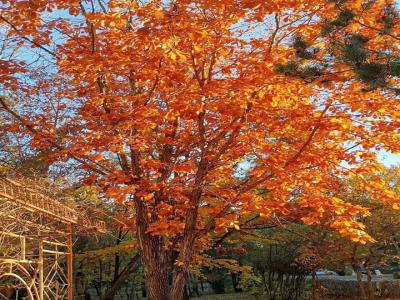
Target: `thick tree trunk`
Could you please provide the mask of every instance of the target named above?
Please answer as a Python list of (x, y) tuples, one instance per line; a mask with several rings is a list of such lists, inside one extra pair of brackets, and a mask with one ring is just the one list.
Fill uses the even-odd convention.
[[(188, 268), (195, 251), (196, 226), (198, 215), (198, 203), (201, 197), (202, 191), (202, 182), (204, 178), (206, 167), (206, 161), (202, 158), (194, 185), (195, 187), (192, 191), (190, 198), (191, 207), (187, 210), (185, 226), (177, 260), (172, 260), (171, 252), (164, 249), (164, 242), (162, 237), (152, 236), (147, 233), (148, 225), (157, 220), (148, 211), (147, 205), (139, 199), (135, 199), (137, 234), (137, 238), (140, 248), (140, 254), (144, 271), (147, 294), (148, 300), (183, 300), (185, 293), (185, 286), (188, 275)], [(169, 279), (169, 267), (172, 262), (172, 270), (173, 275), (171, 285)]]
[(143, 239), (142, 245), (142, 252), (141, 254), (142, 264), (144, 268), (145, 281), (146, 289), (148, 300), (169, 300), (168, 264), (167, 256), (163, 248), (163, 244), (160, 238), (156, 237), (148, 237)]
[(170, 300), (169, 295), (168, 266), (169, 266), (168, 253), (164, 249), (163, 237), (153, 236), (147, 233), (148, 224), (152, 223), (147, 214), (147, 209), (144, 203), (137, 198), (135, 202), (137, 211), (137, 223), (137, 236), (142, 264), (144, 271), (145, 282), (147, 298), (149, 300)]
[(183, 237), (184, 236), (181, 247), (180, 252), (178, 259), (179, 264), (174, 266), (176, 267), (174, 271), (173, 278), (170, 295), (170, 299), (177, 300), (182, 300), (184, 293), (184, 289), (188, 274), (188, 268), (195, 249), (194, 245), (196, 236), (195, 227), (197, 220), (197, 216), (198, 212), (197, 207), (194, 207), (189, 210)]

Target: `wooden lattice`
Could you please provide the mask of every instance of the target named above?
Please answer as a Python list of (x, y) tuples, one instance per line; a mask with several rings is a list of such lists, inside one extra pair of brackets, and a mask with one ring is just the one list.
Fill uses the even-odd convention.
[(27, 299), (34, 300), (61, 299), (73, 300), (72, 240), (73, 230), (105, 232), (105, 223), (90, 217), (82, 211), (78, 211), (71, 206), (62, 203), (34, 186), (7, 178), (0, 177), (0, 299), (14, 299), (23, 295)]

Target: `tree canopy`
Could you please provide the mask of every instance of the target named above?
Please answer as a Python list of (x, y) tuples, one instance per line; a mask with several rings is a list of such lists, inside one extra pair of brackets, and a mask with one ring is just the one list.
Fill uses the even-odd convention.
[(129, 206), (128, 227), (136, 234), (150, 299), (180, 299), (190, 265), (201, 262), (201, 254), (211, 246), (215, 234), (240, 229), (241, 218), (257, 218), (263, 220), (278, 217), (292, 221), (324, 225), (357, 242), (364, 243), (373, 242), (358, 217), (369, 215), (368, 209), (337, 197), (341, 178), (355, 173), (360, 179), (360, 186), (382, 202), (396, 208), (400, 205), (397, 196), (378, 174), (382, 169), (377, 159), (377, 151), (399, 152), (399, 129), (398, 79), (400, 72), (399, 48), (400, 30), (394, 1), (234, 0), (181, 0), (169, 1), (103, 0), (45, 1), (3, 0), (0, 6), (0, 25), (3, 38), (0, 61), (1, 107), (15, 118), (8, 130), (29, 134), (31, 147), (46, 154), (49, 163), (62, 162), (81, 170), (77, 179), (88, 185), (98, 186), (109, 199)]

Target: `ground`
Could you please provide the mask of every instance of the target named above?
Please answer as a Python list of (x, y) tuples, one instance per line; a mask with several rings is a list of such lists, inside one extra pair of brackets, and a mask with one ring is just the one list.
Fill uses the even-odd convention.
[(204, 296), (197, 298), (193, 298), (191, 299), (208, 300), (257, 300), (257, 298), (253, 295), (246, 293), (232, 293), (234, 294), (230, 294), (212, 295)]
[[(247, 300), (261, 300), (264, 298), (258, 298), (253, 295), (245, 293), (236, 294), (232, 293), (234, 294), (228, 294), (214, 295), (204, 296), (197, 298), (192, 298), (190, 299), (197, 300)], [(339, 298), (332, 297), (328, 298), (324, 298), (324, 300), (351, 300), (351, 298)], [(395, 300), (397, 299), (392, 299), (386, 298), (388, 299), (379, 299), (382, 300)]]

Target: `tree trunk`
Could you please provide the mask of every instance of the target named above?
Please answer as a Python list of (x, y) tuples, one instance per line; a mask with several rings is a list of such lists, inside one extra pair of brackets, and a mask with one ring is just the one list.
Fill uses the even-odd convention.
[(369, 263), (369, 259), (367, 259), (364, 264), (365, 269), (367, 274), (368, 294), (368, 299), (373, 299), (375, 298), (372, 282), (372, 275)]
[(184, 290), (183, 297), (182, 295), (182, 300), (190, 300), (189, 294), (188, 292), (188, 288), (185, 284)]
[[(170, 300), (169, 296), (168, 265), (169, 265), (168, 254), (164, 249), (163, 237), (153, 236), (147, 233), (148, 226), (151, 222), (147, 214), (147, 209), (144, 203), (138, 199), (135, 201), (137, 212), (136, 216), (137, 218), (137, 236), (142, 264), (144, 271), (145, 282), (147, 298), (149, 300)], [(183, 289), (181, 294), (183, 296)], [(180, 300), (177, 297), (176, 300)]]
[(170, 300), (169, 295), (168, 268), (168, 261), (167, 256), (163, 248), (163, 244), (161, 238), (157, 237), (150, 237), (148, 236), (142, 240), (142, 252), (141, 254), (142, 264), (144, 268), (144, 272), (145, 282), (148, 300)]
[(140, 258), (139, 254), (136, 254), (129, 262), (113, 282), (110, 288), (105, 291), (103, 298), (100, 299), (105, 300), (112, 300), (115, 295), (117, 292), (126, 281), (132, 273), (134, 273), (138, 269), (140, 262)]
[(194, 187), (190, 195), (190, 207), (187, 211), (186, 215), (185, 226), (183, 233), (183, 238), (181, 243), (179, 256), (176, 265), (174, 261), (174, 267), (170, 297), (171, 300), (182, 300), (185, 285), (188, 275), (188, 269), (195, 251), (195, 241), (197, 237), (196, 230), (196, 225), (198, 217), (198, 206), (203, 190), (202, 184), (207, 172), (208, 163), (205, 157), (205, 151), (204, 126), (203, 121), (204, 113), (199, 115), (199, 130), (203, 140), (201, 159), (199, 163), (198, 169), (194, 183)]
[(99, 261), (99, 284), (98, 295), (100, 299), (102, 296), (102, 289), (103, 273), (103, 266), (101, 258)]
[(186, 222), (181, 249), (179, 254), (178, 261), (181, 265), (175, 265), (171, 290), (170, 294), (171, 300), (182, 300), (184, 289), (188, 274), (188, 267), (190, 263), (192, 257), (194, 253), (194, 245), (196, 236), (195, 231), (195, 227), (197, 220), (197, 216), (198, 212), (197, 208), (190, 208), (189, 211)]
[[(199, 169), (194, 184), (195, 188), (192, 191), (190, 198), (191, 207), (187, 210), (186, 217), (185, 226), (177, 260), (173, 260), (172, 253), (164, 248), (164, 241), (162, 237), (152, 236), (147, 233), (148, 226), (152, 223), (157, 220), (149, 211), (147, 206), (141, 199), (135, 198), (137, 236), (144, 274), (148, 300), (182, 300), (184, 296), (185, 285), (187, 280), (189, 266), (195, 250), (196, 230), (196, 226), (198, 215), (198, 203), (201, 197), (202, 191), (202, 183), (205, 173), (205, 161), (203, 157), (200, 162)], [(169, 267), (172, 262), (172, 281), (170, 286), (169, 275)], [(157, 204), (157, 198), (155, 203)]]
[(354, 271), (355, 272), (357, 281), (359, 286), (359, 291), (361, 299), (366, 299), (366, 295), (364, 287), (362, 281), (360, 266), (360, 263), (356, 255), (357, 255), (357, 251), (358, 245), (356, 244), (354, 244), (352, 253), (351, 264)]
[(317, 283), (316, 272), (313, 272), (312, 275), (312, 298), (313, 300), (317, 299), (316, 297)]
[(357, 282), (358, 282), (361, 299), (367, 299), (366, 294), (363, 283), (362, 284), (362, 279), (361, 275), (360, 266), (358, 264), (354, 264), (353, 262), (352, 266), (354, 271), (356, 275)]
[[(119, 270), (120, 266), (120, 256), (118, 253), (115, 255), (114, 264), (114, 274), (112, 283), (110, 288), (106, 290), (105, 295), (100, 299), (114, 300), (114, 297), (116, 293), (121, 286), (120, 284), (117, 289), (114, 288), (115, 284), (114, 284), (118, 279), (120, 276)], [(118, 232), (118, 235), (116, 239), (115, 244), (117, 246), (121, 243), (123, 234), (123, 231), (121, 227)], [(108, 293), (111, 289), (112, 291), (113, 292), (109, 293)]]
[(239, 275), (237, 273), (231, 272), (231, 275), (232, 283), (235, 293), (243, 292), (242, 291), (242, 290), (239, 286), (240, 281), (239, 279)]

